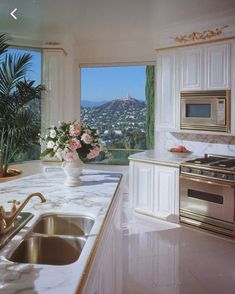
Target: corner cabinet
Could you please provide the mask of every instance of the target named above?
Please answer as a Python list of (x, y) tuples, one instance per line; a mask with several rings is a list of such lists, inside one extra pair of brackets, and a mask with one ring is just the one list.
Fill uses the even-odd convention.
[(166, 219), (171, 220), (178, 220), (179, 210), (179, 169), (175, 167), (165, 166), (157, 164), (141, 162), (131, 161), (130, 164), (130, 197), (132, 201), (134, 209), (136, 212)]

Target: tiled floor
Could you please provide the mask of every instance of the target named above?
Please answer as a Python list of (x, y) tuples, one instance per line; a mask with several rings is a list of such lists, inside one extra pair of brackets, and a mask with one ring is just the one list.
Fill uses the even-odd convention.
[(131, 208), (129, 208), (125, 200), (123, 211), (123, 294), (231, 294), (235, 294), (235, 243), (231, 241), (200, 231), (179, 225), (134, 214)]

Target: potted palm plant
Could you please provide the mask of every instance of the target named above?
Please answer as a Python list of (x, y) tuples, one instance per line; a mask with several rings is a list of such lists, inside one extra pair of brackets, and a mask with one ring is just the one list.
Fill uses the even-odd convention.
[(33, 57), (29, 54), (6, 53), (6, 51), (9, 46), (6, 34), (1, 34), (0, 37), (0, 176), (4, 177), (9, 175), (8, 167), (10, 163), (16, 155), (27, 148), (31, 148), (40, 129), (40, 118), (38, 113), (33, 108), (33, 101), (41, 99), (41, 94), (44, 89), (43, 85), (34, 86), (35, 81), (26, 80), (26, 74), (29, 69), (30, 71), (30, 62)]

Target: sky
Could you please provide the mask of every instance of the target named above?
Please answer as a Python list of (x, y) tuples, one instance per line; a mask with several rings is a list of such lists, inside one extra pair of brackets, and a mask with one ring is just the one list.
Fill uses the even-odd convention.
[(115, 99), (119, 99), (124, 97), (128, 95), (139, 100), (145, 100), (145, 96), (146, 66), (122, 66), (116, 67), (107, 67), (85, 68), (81, 68), (81, 100), (98, 101), (107, 101)]
[[(41, 52), (39, 51), (15, 49), (10, 48), (10, 49), (7, 50), (7, 53), (14, 54), (19, 54), (30, 53), (32, 56), (31, 64), (30, 69), (27, 73), (26, 75), (26, 79), (32, 80), (36, 80), (35, 81), (34, 87), (35, 86), (41, 83)], [(3, 58), (5, 57), (3, 56), (2, 56)]]
[[(116, 66), (114, 67), (107, 67), (85, 68), (81, 68), (81, 100), (96, 101), (107, 101), (115, 99), (120, 99), (128, 95), (139, 100), (145, 100), (146, 66)], [(30, 71), (27, 72), (26, 78), (30, 80), (36, 80), (35, 86), (41, 83), (41, 52), (39, 51), (16, 49), (8, 49), (8, 53), (23, 53), (30, 53), (32, 56)]]

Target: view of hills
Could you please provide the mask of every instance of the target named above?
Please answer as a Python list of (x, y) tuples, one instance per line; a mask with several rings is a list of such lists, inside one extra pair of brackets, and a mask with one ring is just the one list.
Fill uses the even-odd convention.
[[(88, 104), (82, 102), (81, 117), (82, 122), (90, 126), (99, 130), (103, 143), (108, 147), (113, 148), (142, 149), (146, 148), (145, 122), (146, 118), (146, 103), (129, 96), (120, 99), (116, 99), (97, 105), (91, 106)], [(90, 106), (83, 106), (88, 105)]]
[(99, 106), (106, 103), (107, 102), (106, 100), (96, 101), (86, 100), (82, 100), (81, 103), (81, 107), (85, 107), (85, 108), (89, 107), (92, 108), (98, 106)]

